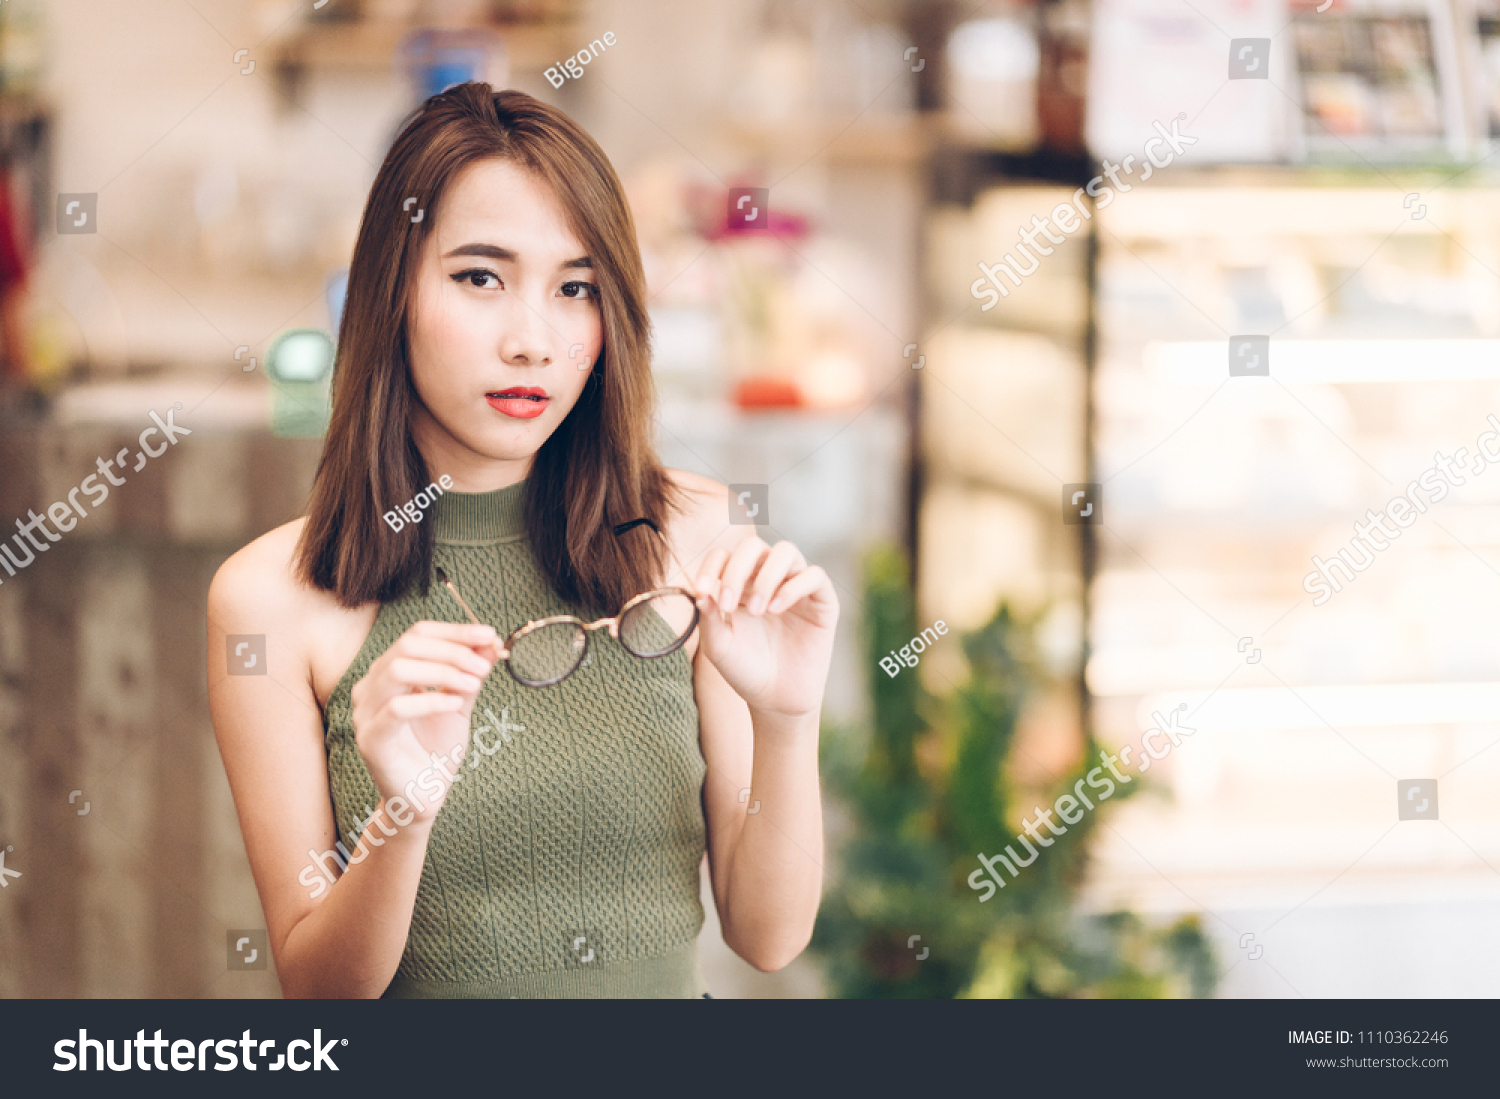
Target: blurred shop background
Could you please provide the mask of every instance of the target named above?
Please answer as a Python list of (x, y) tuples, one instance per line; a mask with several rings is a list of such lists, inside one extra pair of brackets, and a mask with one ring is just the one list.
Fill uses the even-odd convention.
[[(1442, 454), (1470, 449), (1500, 409), (1500, 210), (1492, 199), (1500, 124), (1500, 0), (1035, 0), (720, 0), (11, 0), (0, 6), (0, 352), (0, 519), (46, 509), (170, 408), (193, 435), (126, 477), (102, 509), (0, 585), (0, 848), (18, 877), (0, 880), (0, 996), (276, 996), (273, 970), (238, 971), (225, 937), (264, 925), (207, 715), (203, 610), (209, 579), (229, 552), (302, 512), (315, 463), (346, 266), (369, 184), (403, 116), (429, 94), (468, 78), (521, 89), (563, 107), (603, 145), (630, 192), (649, 283), (664, 460), (738, 486), (764, 486), (763, 536), (794, 540), (838, 582), (844, 613), (827, 710), (829, 835), (827, 926), (806, 955), (775, 975), (756, 972), (722, 945), (705, 879), (704, 971), (716, 996), (956, 995), (1484, 996), (1500, 988), (1500, 804), (1500, 666), (1500, 473), (1470, 478), (1321, 605), (1302, 578)], [(963, 883), (979, 851), (997, 851), (1100, 750), (1117, 752), (1174, 710), (1192, 730), (1125, 799), (1095, 813), (1071, 853), (986, 905)], [(875, 661), (940, 619), (953, 631), (893, 680)], [(1400, 819), (1397, 792), (1408, 779), (1435, 782), (1436, 816)], [(545, 73), (608, 32), (614, 44), (560, 86)], [(763, 229), (736, 224), (733, 188), (765, 189)], [(1232, 346), (1257, 336), (1270, 368), (1232, 376)], [(1116, 937), (1109, 977), (1089, 969), (1100, 927)], [(981, 801), (996, 826), (971, 837), (953, 823)], [(1078, 929), (1065, 950), (1050, 939), (1054, 917)], [(1023, 273), (984, 275), (1008, 254)]]

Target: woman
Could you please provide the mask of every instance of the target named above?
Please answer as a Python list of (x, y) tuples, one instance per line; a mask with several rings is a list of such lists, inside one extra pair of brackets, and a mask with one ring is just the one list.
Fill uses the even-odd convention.
[[(354, 251), (340, 332), (331, 421), (307, 516), (264, 535), (225, 562), (209, 590), (210, 653), (231, 652), (231, 676), (210, 657), (213, 719), (286, 996), (443, 997), (701, 996), (699, 868), (706, 851), (725, 942), (759, 970), (776, 971), (807, 946), (820, 897), (822, 839), (817, 767), (818, 720), (838, 610), (829, 579), (787, 542), (769, 548), (748, 526), (730, 524), (726, 486), (659, 466), (651, 445), (652, 401), (644, 279), (630, 215), (618, 180), (599, 146), (561, 112), (524, 94), (470, 82), (429, 98), (399, 134), (373, 184)], [(559, 643), (526, 646), (513, 630), (569, 613), (589, 624), (544, 627)], [(244, 635), (264, 635), (264, 674), (249, 674)], [(619, 615), (637, 594), (674, 586), (686, 592)]]

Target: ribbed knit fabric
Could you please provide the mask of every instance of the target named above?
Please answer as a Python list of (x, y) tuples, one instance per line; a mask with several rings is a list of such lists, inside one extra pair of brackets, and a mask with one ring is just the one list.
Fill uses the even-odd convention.
[[(589, 634), (588, 662), (560, 685), (524, 688), (499, 664), (487, 679), (475, 707), (473, 725), (491, 724), (485, 710), (509, 725), (507, 743), (494, 730), (481, 734), (492, 755), (471, 748), (432, 830), (404, 953), (386, 997), (700, 997), (706, 992), (697, 963), (696, 940), (703, 923), (699, 871), (706, 844), (701, 795), (704, 773), (690, 659), (682, 650), (654, 660), (639, 660), (601, 630)], [(524, 532), (523, 483), (490, 493), (441, 495), (422, 521), (436, 524), (436, 559), (480, 619), (506, 635), (529, 620), (580, 611), (561, 602), (539, 572)], [(414, 591), (382, 607), (359, 653), (328, 699), (325, 724), (330, 784), (340, 841), (352, 854), (360, 825), (380, 797), (354, 741), (349, 692), (375, 659), (417, 620), (468, 621), (446, 588), (434, 582), (425, 601)]]

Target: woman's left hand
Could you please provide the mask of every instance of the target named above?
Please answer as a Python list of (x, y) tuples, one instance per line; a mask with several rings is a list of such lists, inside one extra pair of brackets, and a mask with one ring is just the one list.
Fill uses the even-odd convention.
[(797, 718), (819, 710), (828, 674), (839, 607), (830, 579), (820, 567), (810, 566), (795, 545), (784, 540), (772, 548), (757, 536), (746, 536), (731, 552), (714, 548), (705, 558), (696, 579), (702, 650), (735, 692), (745, 700), (752, 711)]

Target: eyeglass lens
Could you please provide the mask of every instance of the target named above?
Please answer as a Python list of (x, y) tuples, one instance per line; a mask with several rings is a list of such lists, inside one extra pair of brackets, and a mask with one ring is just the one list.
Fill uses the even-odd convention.
[(647, 658), (663, 655), (677, 646), (687, 635), (693, 623), (694, 605), (692, 599), (684, 595), (667, 594), (656, 596), (633, 607), (621, 616), (618, 625), (619, 640), (624, 647), (636, 656)]

